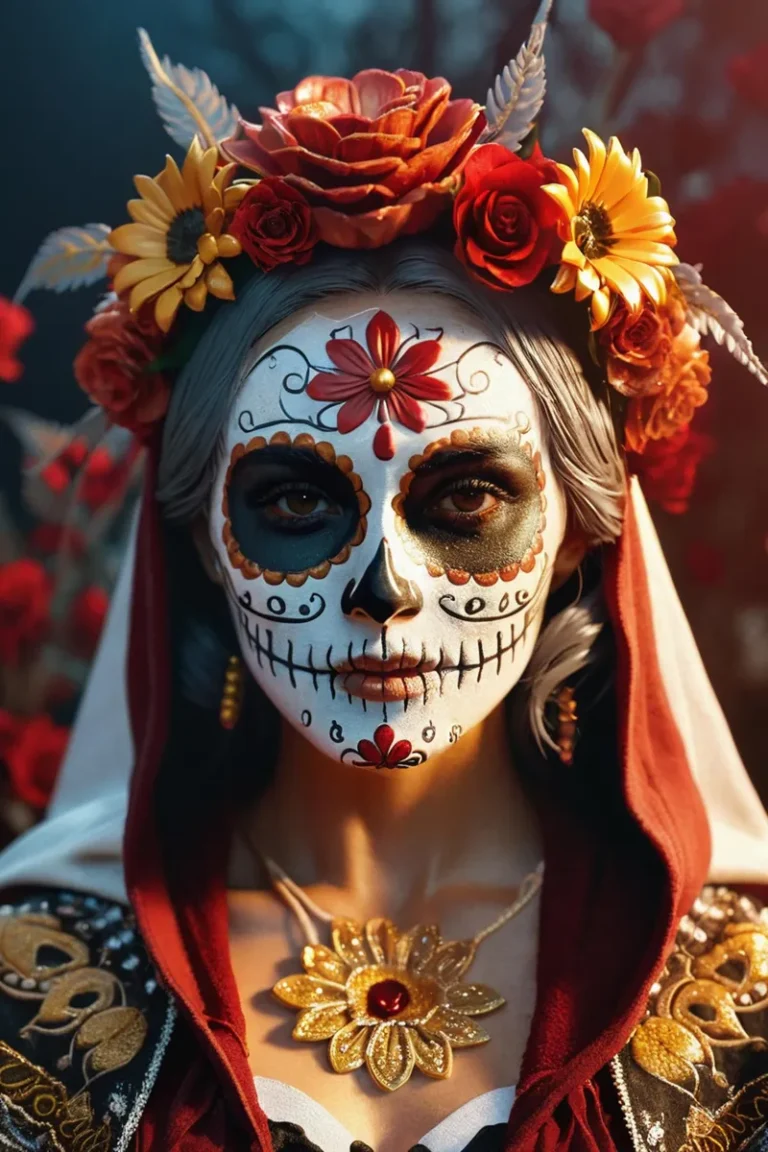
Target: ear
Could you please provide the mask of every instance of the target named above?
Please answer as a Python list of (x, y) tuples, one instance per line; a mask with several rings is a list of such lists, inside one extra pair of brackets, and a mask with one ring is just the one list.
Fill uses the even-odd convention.
[(219, 560), (210, 537), (208, 522), (204, 515), (200, 514), (193, 520), (191, 528), (191, 536), (206, 574), (213, 583), (223, 585), (223, 578)]
[(553, 576), (549, 591), (555, 591), (565, 583), (581, 564), (588, 549), (588, 543), (582, 531), (570, 525), (567, 531), (556, 556), (553, 567)]

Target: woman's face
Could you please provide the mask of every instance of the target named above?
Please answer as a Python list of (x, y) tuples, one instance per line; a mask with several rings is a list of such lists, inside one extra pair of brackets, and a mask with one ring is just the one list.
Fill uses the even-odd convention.
[(354, 766), (399, 769), (417, 765), (451, 744), (488, 715), (519, 680), (533, 650), (566, 520), (563, 492), (553, 475), (539, 415), (528, 387), (500, 348), (490, 342), (471, 313), (446, 297), (401, 293), (384, 297), (353, 294), (299, 313), (261, 340), (229, 418), (210, 508), (210, 535), (220, 563), (244, 659), (259, 684), (287, 720), (326, 754)]

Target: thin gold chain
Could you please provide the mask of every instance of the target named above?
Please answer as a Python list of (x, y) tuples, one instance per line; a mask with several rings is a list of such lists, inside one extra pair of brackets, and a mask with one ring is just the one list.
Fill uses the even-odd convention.
[[(255, 856), (261, 860), (275, 891), (294, 914), (301, 925), (310, 944), (320, 944), (319, 936), (307, 913), (326, 923), (330, 923), (336, 918), (314, 902), (300, 886), (288, 876), (282, 868), (259, 850), (245, 833), (247, 844)], [(522, 911), (538, 892), (543, 881), (544, 865), (542, 861), (537, 868), (523, 879), (516, 899), (487, 927), (478, 931), (471, 939), (475, 947)]]

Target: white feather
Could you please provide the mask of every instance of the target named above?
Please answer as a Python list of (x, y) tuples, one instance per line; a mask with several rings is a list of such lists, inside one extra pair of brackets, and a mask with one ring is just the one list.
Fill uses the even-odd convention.
[(235, 133), (240, 117), (238, 109), (233, 105), (229, 105), (205, 72), (200, 69), (189, 69), (182, 65), (174, 65), (167, 56), (160, 60), (146, 31), (140, 27), (138, 31), (141, 57), (152, 81), (152, 97), (165, 128), (174, 141), (186, 150), (195, 136), (199, 136), (203, 147), (212, 147)]
[(687, 320), (699, 333), (711, 335), (717, 343), (723, 346), (764, 385), (768, 384), (768, 370), (756, 354), (751, 343), (744, 330), (743, 321), (724, 299), (703, 283), (699, 268), (686, 264), (679, 264), (674, 269), (674, 275), (687, 304)]
[(532, 129), (543, 104), (546, 88), (545, 62), (543, 55), (543, 46), (547, 23), (553, 0), (541, 0), (528, 40), (497, 77), (493, 86), (488, 91), (486, 107), (487, 126), (478, 143), (496, 142), (515, 152)]
[(108, 240), (110, 229), (106, 224), (89, 224), (81, 227), (75, 226), (62, 228), (48, 235), (33, 258), (14, 296), (16, 302), (22, 302), (33, 289), (46, 288), (61, 292), (92, 284), (106, 275), (108, 261), (114, 252)]

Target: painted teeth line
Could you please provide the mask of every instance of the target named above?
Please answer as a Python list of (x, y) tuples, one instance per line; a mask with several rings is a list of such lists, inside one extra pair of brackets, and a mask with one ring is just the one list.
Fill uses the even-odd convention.
[[(340, 674), (332, 665), (333, 645), (329, 646), (325, 656), (325, 666), (318, 667), (314, 662), (312, 646), (308, 649), (306, 665), (294, 660), (293, 641), (288, 640), (286, 657), (278, 655), (274, 650), (274, 639), (271, 629), (262, 629), (257, 622), (252, 630), (248, 615), (241, 610), (239, 618), (250, 647), (256, 654), (259, 667), (263, 669), (266, 661), (273, 676), (277, 675), (276, 667), (286, 668), (292, 687), (297, 688), (296, 673), (311, 675), (314, 691), (318, 690), (320, 677), (328, 681), (332, 699), (336, 700), (335, 680)], [(445, 664), (446, 656), (442, 647), (434, 671), (438, 675), (440, 683), (439, 692), (443, 695), (446, 676), (451, 673), (458, 673), (458, 688), (462, 685), (465, 676), (473, 672), (477, 673), (476, 683), (480, 683), (485, 667), (495, 662), (497, 675), (501, 674), (503, 658), (511, 653), (513, 661), (518, 646), (525, 638), (535, 613), (526, 614), (522, 629), (516, 634), (514, 623), (510, 625), (509, 643), (504, 644), (502, 630), (496, 632), (496, 643), (493, 652), (486, 652), (481, 639), (477, 641), (477, 658), (473, 661), (466, 657), (464, 640), (460, 645), (458, 661), (454, 664)], [(424, 667), (426, 660), (426, 646), (422, 643), (422, 654), (418, 665), (408, 669), (409, 674), (420, 678), (423, 686), (422, 701), (426, 705), (431, 692)], [(359, 672), (354, 660), (350, 643), (347, 657), (351, 670)], [(403, 650), (399, 666), (392, 671), (404, 671), (405, 645), (403, 640)], [(404, 713), (409, 707), (409, 698), (405, 697), (402, 701)], [(382, 630), (382, 647), (386, 648), (384, 628)], [(367, 711), (367, 702), (362, 699), (363, 709)], [(387, 675), (380, 675), (382, 685)], [(262, 639), (262, 631), (266, 637), (266, 644)], [(365, 654), (366, 640), (363, 646), (363, 657)], [(350, 703), (354, 697), (347, 693)], [(367, 676), (374, 677), (374, 673), (367, 672)]]

